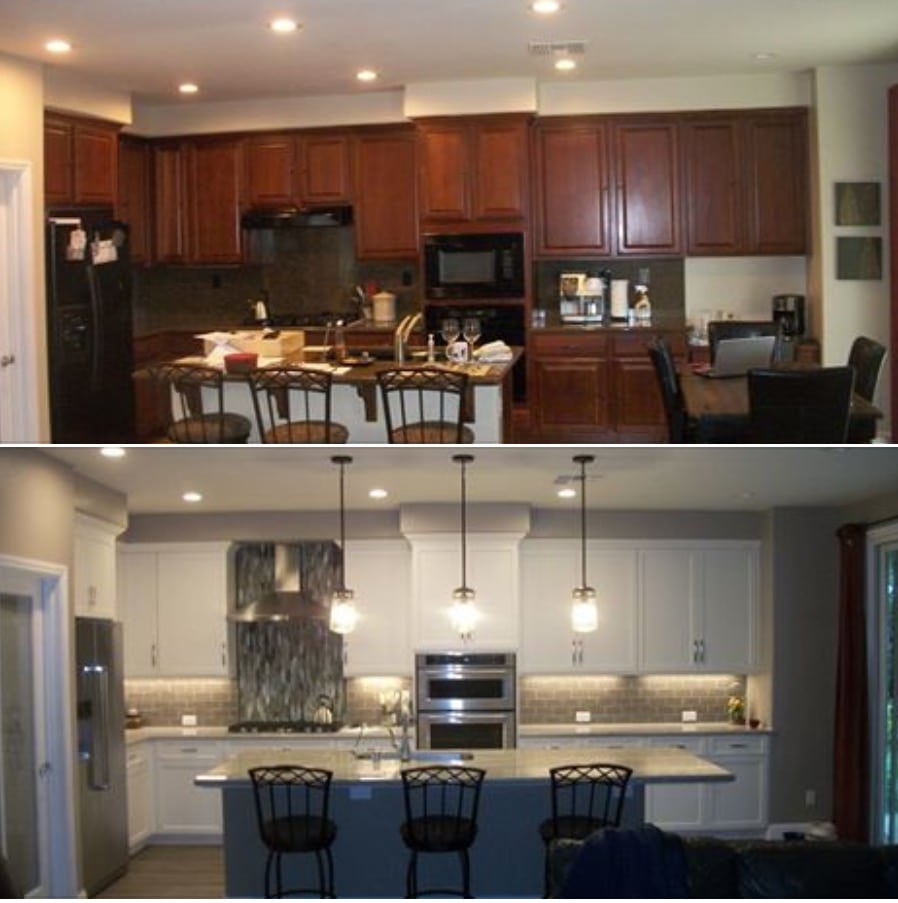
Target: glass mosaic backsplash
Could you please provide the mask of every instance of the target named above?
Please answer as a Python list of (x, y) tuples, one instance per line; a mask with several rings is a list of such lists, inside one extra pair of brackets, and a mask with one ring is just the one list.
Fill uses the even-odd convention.
[[(730, 675), (693, 675), (651, 676), (522, 677), (519, 682), (520, 723), (572, 723), (577, 711), (588, 710), (595, 723), (649, 723), (680, 722), (682, 710), (696, 710), (698, 721), (719, 722), (727, 720), (726, 703), (730, 695), (745, 695), (745, 677)], [(126, 705), (140, 709), (147, 726), (178, 725), (182, 714), (196, 714), (200, 726), (222, 726), (247, 716), (239, 713), (237, 681), (225, 679), (189, 680), (142, 679), (125, 681)], [(389, 720), (390, 704), (397, 692), (411, 689), (411, 678), (351, 678), (344, 681), (345, 710), (342, 721), (347, 724), (377, 724)], [(298, 703), (286, 696), (277, 706), (288, 709)]]

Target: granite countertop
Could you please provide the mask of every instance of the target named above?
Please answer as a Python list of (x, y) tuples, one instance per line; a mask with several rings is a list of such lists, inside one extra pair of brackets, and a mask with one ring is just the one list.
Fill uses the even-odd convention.
[[(401, 762), (395, 758), (385, 758), (380, 761), (355, 758), (349, 750), (308, 750), (302, 752), (302, 766), (330, 769), (335, 783), (376, 782), (399, 783), (402, 768), (444, 762), (485, 769), (489, 781), (545, 781), (550, 768), (570, 764), (573, 747), (561, 750), (525, 749), (495, 750), (476, 750), (470, 753), (428, 752), (413, 755), (411, 762)], [(671, 747), (633, 748), (608, 750), (615, 762), (633, 769), (632, 781), (644, 784), (673, 783), (722, 782), (734, 780), (731, 772), (701, 757), (684, 750)], [(235, 755), (194, 779), (195, 785), (215, 788), (249, 786), (248, 769), (285, 763), (283, 750), (250, 749)], [(592, 746), (583, 754), (594, 760), (601, 752), (601, 747)]]
[(685, 331), (687, 327), (686, 319), (684, 313), (676, 313), (658, 312), (654, 313), (652, 319), (643, 323), (611, 320), (608, 316), (600, 322), (576, 323), (564, 322), (557, 311), (547, 311), (545, 325), (538, 326), (530, 325), (531, 332), (578, 331), (602, 331), (611, 333), (628, 332), (638, 333), (643, 330), (656, 329), (675, 331)]

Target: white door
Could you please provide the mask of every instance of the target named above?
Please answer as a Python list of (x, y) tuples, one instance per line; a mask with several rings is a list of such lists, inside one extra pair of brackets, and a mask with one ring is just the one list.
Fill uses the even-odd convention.
[(0, 269), (0, 442), (39, 442), (35, 331), (32, 319), (32, 300), (35, 296), (32, 238), (30, 231), (32, 203), (31, 164), (0, 161), (0, 259), (4, 264)]
[(47, 779), (49, 766), (42, 717), (43, 682), (40, 668), (42, 639), (41, 582), (39, 578), (3, 568), (0, 572), (0, 735), (0, 844), (15, 883), (25, 896), (49, 897)]

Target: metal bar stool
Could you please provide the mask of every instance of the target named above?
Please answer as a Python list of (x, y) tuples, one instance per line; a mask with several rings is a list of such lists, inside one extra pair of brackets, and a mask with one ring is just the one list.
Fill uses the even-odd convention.
[(378, 371), (377, 378), (381, 391), (388, 442), (396, 444), (440, 443), (457, 444), (474, 442), (474, 433), (465, 423), (469, 385), (467, 374), (438, 367), (419, 367), (415, 368), (395, 368)]
[[(335, 897), (333, 867), (330, 848), (337, 834), (336, 824), (327, 817), (332, 771), (285, 765), (250, 769), (260, 837), (268, 850), (265, 872), (265, 894), (267, 898), (315, 892), (321, 897)], [(282, 858), (285, 854), (315, 853), (319, 881), (317, 887), (283, 889)], [(276, 892), (272, 893), (272, 866), (274, 866)]]
[[(450, 894), (470, 898), (470, 867), (468, 851), (477, 836), (477, 816), (480, 793), (485, 771), (479, 768), (455, 766), (427, 766), (405, 769), (401, 772), (406, 818), (400, 829), (402, 840), (411, 853), (406, 874), (406, 897), (411, 898), (426, 894)], [(418, 889), (418, 853), (442, 853), (455, 852), (460, 858), (462, 873), (462, 890), (448, 889)]]
[(558, 766), (550, 769), (552, 816), (540, 823), (539, 832), (546, 849), (544, 872), (544, 896), (548, 896), (550, 871), (549, 847), (552, 841), (558, 839), (583, 839), (601, 827), (619, 827), (626, 790), (633, 769), (615, 764), (594, 763), (594, 764)]

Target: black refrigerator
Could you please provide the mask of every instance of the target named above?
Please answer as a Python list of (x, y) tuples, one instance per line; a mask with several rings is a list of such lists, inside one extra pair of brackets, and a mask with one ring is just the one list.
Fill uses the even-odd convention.
[(76, 621), (76, 670), (78, 743), (78, 798), (82, 862), (82, 886), (91, 897), (122, 874), (127, 868), (129, 852), (128, 839), (122, 629), (121, 624), (107, 619), (78, 617)]
[(111, 209), (52, 210), (47, 220), (47, 306), (51, 439), (55, 443), (112, 443), (134, 441), (135, 431), (134, 416), (132, 310), (132, 286), (127, 225), (114, 219)]

